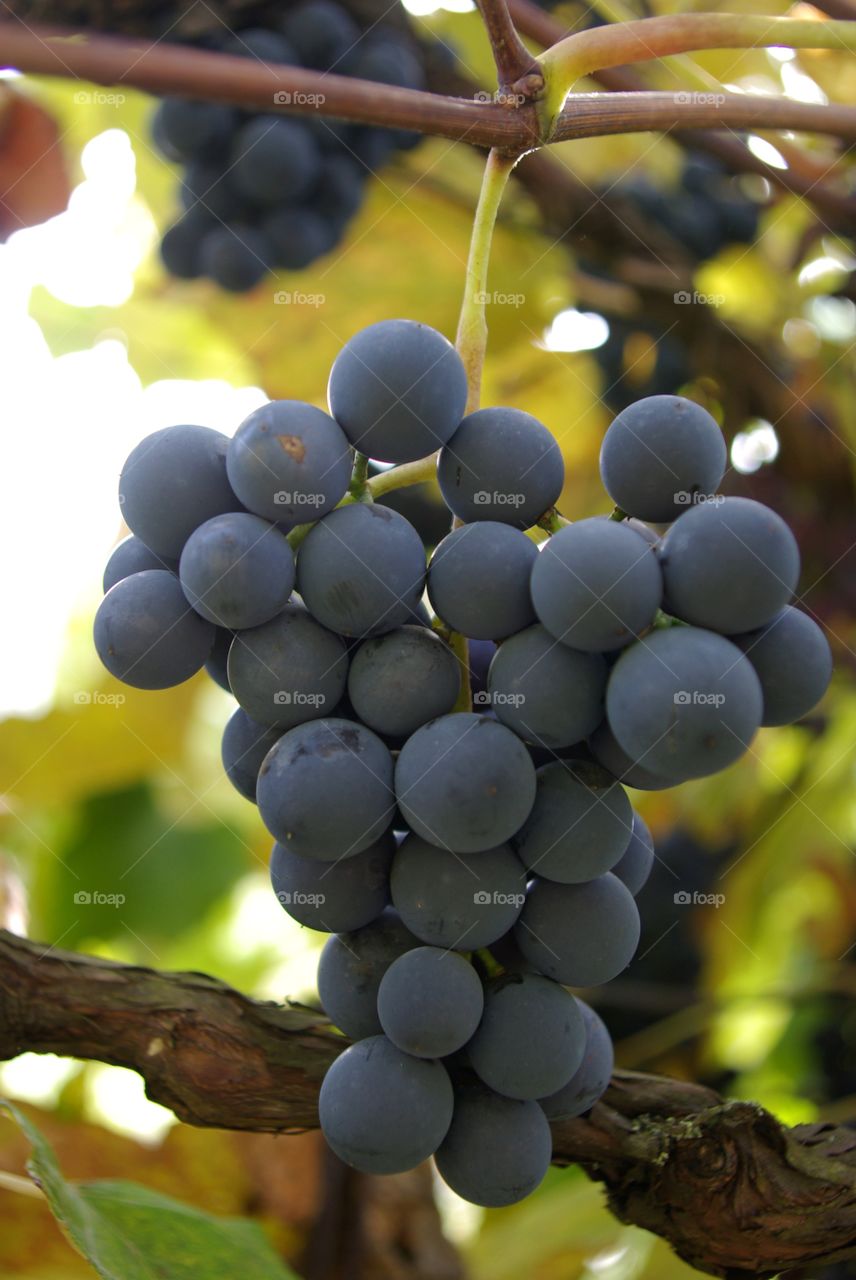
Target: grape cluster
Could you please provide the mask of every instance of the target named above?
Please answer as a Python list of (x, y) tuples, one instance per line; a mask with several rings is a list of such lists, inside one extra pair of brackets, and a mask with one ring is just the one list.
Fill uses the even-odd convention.
[[(112, 554), (95, 623), (95, 645), (108, 670), (131, 685), (156, 690), (184, 680), (203, 665), (238, 701), (222, 740), (223, 767), (274, 837), (271, 882), (284, 909), (301, 924), (329, 934), (317, 972), (320, 1001), (333, 1023), (355, 1042), (332, 1065), (320, 1090), (320, 1121), (330, 1146), (349, 1164), (373, 1174), (406, 1170), (433, 1154), (441, 1176), (464, 1198), (489, 1206), (509, 1205), (537, 1187), (551, 1159), (550, 1122), (589, 1110), (610, 1081), (613, 1046), (599, 1015), (568, 989), (595, 988), (625, 970), (637, 947), (641, 927), (635, 898), (653, 866), (652, 838), (622, 786), (664, 787), (726, 767), (746, 749), (760, 724), (780, 724), (804, 714), (822, 694), (831, 673), (827, 641), (809, 617), (789, 605), (800, 567), (794, 538), (777, 514), (753, 501), (716, 496), (727, 456), (719, 426), (701, 406), (672, 396), (642, 400), (614, 419), (603, 440), (601, 475), (620, 516), (562, 522), (553, 509), (565, 482), (562, 455), (548, 429), (528, 413), (503, 406), (466, 413), (467, 383), (461, 358), (441, 333), (412, 321), (391, 319), (362, 330), (342, 348), (329, 375), (328, 413), (300, 401), (274, 401), (250, 414), (232, 437), (184, 424), (153, 433), (134, 449), (122, 470), (119, 499), (132, 535)], [(444, 501), (460, 523), (428, 556), (421, 537), (401, 513), (371, 501), (361, 479), (367, 463), (404, 464), (435, 452)], [(455, 634), (470, 643), (473, 708), (464, 697)], [(542, 547), (525, 533), (537, 525), (555, 530)]]
[[(207, 276), (223, 289), (241, 293), (255, 287), (271, 269), (301, 270), (336, 247), (363, 200), (367, 180), (399, 150), (412, 148), (421, 139), (410, 131), (353, 125), (327, 118), (275, 114), (273, 108), (285, 96), (271, 93), (271, 113), (261, 114), (209, 102), (171, 98), (163, 99), (152, 120), (151, 135), (162, 155), (183, 167), (180, 196), (183, 212), (162, 236), (161, 257), (169, 273), (184, 280)], [(275, 30), (253, 27), (207, 43), (223, 52), (254, 59), (266, 67), (299, 66), (410, 88), (423, 88), (423, 71), (410, 43), (385, 26), (363, 33), (347, 11), (333, 0), (307, 0), (284, 14)]]

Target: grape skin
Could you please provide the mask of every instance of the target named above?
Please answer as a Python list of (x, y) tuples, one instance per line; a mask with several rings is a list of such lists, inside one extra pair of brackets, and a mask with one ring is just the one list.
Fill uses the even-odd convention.
[(352, 658), (348, 678), (348, 697), (357, 717), (377, 733), (394, 738), (405, 738), (425, 723), (452, 710), (459, 693), (461, 681), (459, 664), (454, 654), (440, 638), (424, 626), (408, 625), (379, 637), (366, 640), (357, 649)]
[(225, 727), (221, 745), (221, 756), (224, 770), (230, 782), (242, 796), (254, 803), (256, 799), (256, 789), (258, 774), (265, 757), (281, 736), (282, 730), (255, 723), (240, 706), (231, 716)]
[(391, 833), (386, 832), (374, 843), (359, 853), (330, 864), (299, 856), (277, 842), (272, 850), (270, 872), (274, 893), (288, 915), (302, 925), (321, 932), (340, 933), (360, 929), (377, 919), (389, 904), (389, 869), (396, 845)]
[(284, 197), (288, 203), (295, 203), (310, 192), (321, 172), (321, 156), (316, 142), (311, 132), (302, 122), (273, 115), (259, 115), (252, 118), (240, 128), (234, 140), (230, 178), (237, 190), (253, 202), (264, 205), (280, 204)]
[(508, 844), (466, 856), (437, 848), (414, 834), (408, 834), (393, 859), (391, 875), (392, 900), (403, 922), (412, 933), (429, 945), (457, 949), (477, 949), (494, 942), (511, 928), (519, 916), (524, 900), (525, 876), (521, 865)]
[(559, 1121), (584, 1114), (599, 1100), (609, 1086), (614, 1068), (614, 1051), (612, 1041), (606, 1026), (596, 1011), (583, 1001), (577, 1000), (585, 1026), (586, 1040), (583, 1058), (575, 1073), (565, 1085), (550, 1096), (538, 1099), (548, 1121)]
[(740, 633), (767, 625), (791, 598), (796, 587), (800, 568), (799, 550), (791, 530), (774, 511), (760, 503), (746, 498), (731, 497), (690, 509), (669, 530), (661, 543), (660, 560), (663, 571), (667, 611), (690, 623), (727, 634)]
[(500, 721), (529, 741), (551, 749), (558, 749), (576, 744), (593, 731), (602, 718), (607, 669), (602, 655), (583, 653), (561, 644), (540, 625), (535, 625), (505, 640), (496, 652), (488, 672), (488, 699)]
[(587, 746), (596, 760), (621, 783), (639, 790), (663, 790), (671, 788), (684, 778), (666, 778), (655, 773), (631, 758), (618, 743), (605, 718), (587, 741)]
[(229, 484), (226, 472), (226, 453), (229, 442), (225, 435), (207, 427), (192, 425), (180, 425), (164, 428), (145, 437), (130, 453), (122, 469), (119, 488), (119, 499), (124, 520), (135, 534), (157, 555), (177, 560), (188, 537), (203, 522), (219, 514), (240, 509), (240, 504)]
[(221, 628), (215, 628), (215, 637), (212, 649), (204, 665), (206, 672), (215, 683), (227, 693), (231, 693), (231, 688), (228, 681), (228, 673), (227, 668), (229, 651), (234, 638), (234, 632)]
[(376, 920), (357, 930), (330, 937), (322, 948), (317, 975), (317, 986), (322, 1007), (333, 1024), (352, 1039), (357, 1040), (383, 1033), (376, 1007), (380, 982), (392, 962), (410, 949), (420, 946), (420, 942), (405, 926), (396, 912), (389, 907)]
[(420, 538), (409, 522), (395, 512), (380, 505), (359, 503), (338, 508), (315, 526), (300, 546), (297, 562), (298, 589), (312, 615), (331, 630), (353, 637), (384, 633), (410, 621), (421, 600), (425, 576), (425, 554)]
[(94, 643), (100, 659), (109, 672), (124, 683), (140, 689), (163, 689), (182, 683), (201, 669), (211, 650), (215, 634), (214, 627), (194, 613), (186, 601), (177, 578), (172, 572), (151, 568), (123, 578), (106, 594), (97, 611), (94, 622)]
[(227, 667), (229, 685), (241, 707), (257, 722), (286, 730), (329, 713), (336, 707), (345, 691), (348, 661), (345, 646), (340, 638), (321, 627), (300, 604), (291, 603), (274, 618), (258, 627), (243, 631), (236, 635), (230, 648)]
[(234, 222), (225, 226), (216, 224), (203, 238), (200, 249), (199, 264), (200, 271), (228, 292), (246, 292), (258, 285), (270, 269), (273, 256), (272, 247), (263, 232), (246, 222)]
[(601, 449), (600, 470), (604, 487), (618, 507), (632, 516), (657, 523), (671, 522), (683, 513), (696, 494), (707, 496), (715, 493), (723, 476), (727, 460), (726, 444), (719, 426), (707, 411), (690, 400), (675, 395), (656, 395), (639, 400), (622, 410), (607, 430)]
[(399, 807), (412, 830), (432, 844), (461, 853), (491, 849), (513, 837), (529, 815), (535, 795), (535, 769), (524, 746), (510, 730), (492, 720), (474, 713), (456, 713), (438, 718), (418, 730), (405, 742), (396, 763), (395, 784)]
[(294, 585), (295, 569), (293, 552), (284, 535), (268, 522), (250, 514), (228, 513), (207, 521), (192, 533), (181, 554), (179, 572), (182, 588), (190, 604), (201, 616), (221, 627), (232, 630), (252, 628), (270, 620), (286, 605)]
[(677, 781), (713, 773), (734, 762), (747, 749), (762, 719), (762, 696), (760, 683), (750, 663), (730, 641), (712, 632), (692, 627), (674, 627), (654, 632), (625, 651), (614, 666), (607, 685), (606, 706), (609, 725), (620, 746), (644, 767)]
[(565, 985), (576, 987), (597, 986), (614, 978), (628, 965), (637, 948), (640, 934), (639, 914), (632, 893), (613, 875), (608, 873), (584, 884), (563, 884), (536, 878), (529, 889), (525, 906), (515, 930), (515, 938), (524, 956), (539, 972)]
[(185, 159), (216, 157), (223, 143), (231, 134), (237, 114), (233, 108), (223, 104), (175, 98), (165, 98), (158, 106), (152, 124), (152, 132), (162, 147), (167, 147), (174, 157)]
[(548, 1121), (537, 1102), (514, 1100), (500, 1096), (475, 1080), (456, 1087), (453, 1118), (445, 1139), (435, 1155), (437, 1171), (446, 1183), (466, 1201), (488, 1207), (504, 1207), (524, 1199), (535, 1190), (547, 1172), (552, 1154), (552, 1142)]
[(441, 1058), (454, 1053), (470, 1040), (479, 1024), (484, 1006), (482, 984), (474, 968), (466, 959), (452, 951), (425, 946), (410, 950), (393, 962), (381, 981), (378, 993), (378, 1015), (385, 1034), (402, 1051), (424, 1058)]
[(249, 510), (271, 521), (290, 522), (315, 520), (331, 511), (345, 494), (351, 477), (352, 457), (347, 440), (335, 422), (318, 408), (300, 401), (282, 400), (268, 403), (251, 413), (240, 426), (228, 448), (227, 471), (234, 491)]
[(529, 578), (538, 554), (535, 544), (520, 531), (494, 520), (462, 526), (444, 538), (435, 549), (428, 568), (427, 592), (434, 611), (450, 628), (472, 639), (499, 640), (520, 631), (536, 620), (529, 591)]
[(503, 977), (490, 983), (485, 993), (483, 1019), (467, 1050), (470, 1065), (486, 1085), (504, 1096), (523, 1100), (539, 1098), (551, 1094), (567, 1083), (582, 1061), (586, 1040), (582, 1014), (575, 998), (556, 983), (537, 974), (522, 973)]
[(792, 606), (788, 606), (765, 627), (747, 634), (732, 636), (734, 643), (744, 652), (760, 680), (763, 699), (762, 725), (771, 726), (788, 724), (798, 720), (812, 710), (826, 691), (832, 675), (832, 656), (826, 636), (812, 618)]
[(328, 70), (360, 40), (361, 31), (347, 10), (329, 0), (306, 0), (282, 16), (280, 29), (293, 48), (304, 66), (317, 69)]
[(137, 536), (132, 534), (116, 545), (109, 558), (105, 567), (102, 584), (105, 593), (118, 582), (135, 573), (150, 569), (161, 569), (176, 573), (179, 566), (175, 560), (162, 558), (148, 548)]
[(639, 813), (633, 812), (633, 818), (631, 839), (625, 852), (620, 859), (611, 869), (613, 874), (621, 880), (635, 897), (645, 885), (653, 868), (654, 854), (653, 840), (649, 828)]
[(319, 1118), (327, 1143), (344, 1162), (365, 1173), (382, 1174), (400, 1173), (416, 1167), (436, 1151), (449, 1129), (453, 1110), (453, 1091), (447, 1072), (440, 1062), (419, 1059), (401, 1052), (384, 1036), (374, 1036), (354, 1044), (335, 1060), (325, 1075), (319, 1095)]
[(392, 756), (379, 738), (364, 726), (337, 717), (304, 723), (284, 734), (267, 755), (261, 767), (257, 787), (257, 800), (262, 821), (274, 837), (295, 854), (328, 862), (354, 855), (378, 840), (391, 824), (394, 812)]
[(651, 624), (660, 606), (663, 593), (662, 575), (652, 547), (630, 527), (599, 516), (562, 528), (549, 539), (536, 559), (531, 579), (532, 601), (540, 622), (555, 637), (573, 649), (602, 653), (624, 647)]
[(541, 877), (564, 883), (582, 883), (612, 870), (627, 849), (631, 839), (633, 819), (630, 802), (622, 787), (600, 766), (578, 761), (550, 763), (536, 772), (538, 790), (531, 814), (514, 841), (514, 847), (524, 866)]
[(466, 406), (467, 386), (463, 364), (453, 345), (441, 334), (427, 325), (408, 320), (386, 320), (363, 329), (346, 343), (333, 364), (328, 385), (328, 401), (331, 413), (356, 449), (379, 461), (402, 463), (425, 457), (445, 444), (459, 425)]
[(445, 501), (455, 515), (465, 523), (492, 520), (526, 530), (558, 501), (564, 482), (564, 462), (557, 441), (535, 417), (514, 408), (495, 407), (476, 411), (465, 417), (447, 445), (441, 450), (438, 466), (438, 481)]

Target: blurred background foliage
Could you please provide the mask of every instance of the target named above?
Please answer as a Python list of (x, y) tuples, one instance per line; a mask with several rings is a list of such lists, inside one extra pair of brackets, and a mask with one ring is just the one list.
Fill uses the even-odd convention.
[[(144, 965), (206, 971), (261, 997), (312, 999), (319, 937), (283, 915), (267, 884), (268, 841), (254, 808), (230, 790), (219, 765), (219, 738), (231, 701), (202, 676), (171, 692), (143, 693), (114, 684), (99, 668), (89, 637), (103, 564), (123, 530), (114, 499), (122, 459), (142, 434), (175, 420), (206, 422), (230, 433), (265, 396), (324, 401), (328, 369), (340, 345), (356, 330), (385, 316), (417, 317), (453, 336), (481, 161), (471, 149), (431, 139), (381, 172), (341, 247), (304, 273), (270, 278), (241, 298), (167, 278), (156, 259), (157, 235), (173, 214), (175, 177), (147, 137), (152, 100), (128, 90), (116, 100), (93, 87), (27, 78), (2, 84), (44, 111), (57, 132), (56, 157), (71, 186), (67, 210), (0, 246), (0, 333), (4, 354), (6, 657), (0, 676), (0, 912), (4, 926), (55, 945)], [(856, 1111), (854, 780), (856, 610), (853, 243), (811, 206), (755, 176), (743, 185), (761, 207), (758, 237), (694, 262), (673, 242), (615, 246), (570, 223), (561, 235), (546, 231), (532, 191), (513, 185), (500, 219), (493, 255), (484, 402), (514, 404), (539, 416), (561, 441), (568, 469), (561, 510), (572, 519), (608, 509), (597, 475), (598, 445), (618, 403), (657, 388), (663, 352), (677, 351), (678, 384), (720, 418), (732, 451), (724, 489), (768, 501), (794, 526), (803, 548), (802, 602), (827, 626), (838, 670), (825, 703), (802, 725), (761, 731), (749, 755), (724, 774), (667, 792), (633, 796), (655, 833), (659, 862), (641, 898), (644, 938), (629, 973), (592, 997), (611, 1027), (622, 1066), (708, 1081), (732, 1096), (757, 1099), (785, 1121), (849, 1120)], [(215, 1213), (257, 1219), (274, 1249), (308, 1275), (325, 1273), (324, 1241), (347, 1234), (343, 1176), (313, 1136), (281, 1138), (189, 1130), (146, 1099), (138, 1078), (117, 1068), (27, 1055), (0, 1068), (0, 1092), (20, 1100), (55, 1146), (64, 1172), (77, 1179), (126, 1177)], [(427, 1174), (362, 1184), (360, 1231), (368, 1275), (550, 1280), (675, 1280), (693, 1274), (659, 1240), (613, 1220), (598, 1190), (575, 1170), (552, 1170), (538, 1194), (513, 1209), (487, 1214), (437, 1192), (446, 1244), (430, 1212)], [(856, 102), (854, 61), (838, 55), (755, 51), (679, 58), (645, 72), (652, 86), (716, 85)], [(562, 144), (552, 161), (605, 207), (630, 175), (669, 193), (678, 181), (685, 153), (671, 138), (635, 135)], [(6, 1280), (69, 1280), (92, 1272), (64, 1241), (42, 1201), (0, 1184), (0, 1268)], [(424, 38), (449, 40), (471, 79), (491, 85), (490, 59), (478, 17), (459, 3), (411, 18)], [(831, 140), (799, 138), (807, 163), (852, 191), (853, 181)], [(0, 1170), (21, 1172), (27, 1140), (7, 1121), (0, 1122)], [(436, 531), (436, 494), (429, 487), (396, 500)], [(757, 136), (753, 153), (783, 167), (774, 138)], [(571, 2), (558, 15), (571, 26), (592, 14)], [(782, 5), (744, 0), (727, 8), (784, 12)], [(93, 892), (123, 897), (117, 906), (85, 902)]]

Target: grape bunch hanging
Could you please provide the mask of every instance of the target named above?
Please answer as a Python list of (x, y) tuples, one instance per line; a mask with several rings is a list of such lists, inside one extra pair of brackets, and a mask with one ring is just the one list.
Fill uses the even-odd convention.
[[(613, 1064), (611, 1038), (597, 1013), (573, 992), (610, 981), (630, 964), (641, 932), (635, 901), (655, 857), (650, 835), (622, 785), (657, 790), (724, 769), (748, 749), (759, 726), (790, 723), (812, 709), (829, 682), (832, 657), (821, 629), (791, 603), (800, 570), (796, 541), (778, 514), (757, 502), (716, 493), (726, 466), (725, 438), (707, 410), (679, 396), (649, 396), (618, 414), (602, 441), (601, 475), (616, 511), (569, 524), (553, 510), (566, 481), (560, 449), (540, 421), (513, 407), (467, 411), (464, 365), (446, 337), (418, 322), (391, 319), (358, 332), (341, 350), (330, 373), (327, 413), (308, 403), (282, 399), (255, 410), (230, 438), (200, 425), (178, 425), (155, 432), (134, 448), (121, 473), (119, 502), (132, 534), (113, 551), (94, 628), (96, 650), (112, 675), (141, 689), (166, 689), (205, 667), (238, 703), (222, 737), (223, 766), (237, 790), (254, 802), (274, 841), (270, 874), (278, 899), (295, 921), (330, 935), (319, 960), (318, 987), (324, 1011), (353, 1042), (331, 1065), (320, 1092), (320, 1121), (329, 1144), (348, 1164), (371, 1173), (401, 1172), (434, 1155), (440, 1174), (459, 1195), (488, 1207), (512, 1204), (537, 1187), (551, 1159), (550, 1122), (587, 1112), (608, 1086)], [(399, 466), (437, 452), (439, 488), (458, 526), (430, 554), (407, 519), (371, 498), (363, 480), (367, 459)], [(469, 704), (460, 637), (493, 657)]]
[[(152, 139), (164, 157), (184, 166), (179, 194), (184, 211), (162, 236), (161, 257), (168, 272), (181, 280), (206, 276), (225, 290), (244, 293), (257, 285), (270, 270), (302, 270), (335, 248), (364, 200), (367, 181), (398, 152), (418, 145), (421, 135), (404, 130), (354, 125), (320, 116), (285, 117), (274, 109), (291, 96), (272, 91), (270, 114), (242, 110), (219, 103), (173, 98), (163, 99), (152, 120)], [(275, 30), (256, 26), (208, 42), (220, 51), (257, 60), (265, 67), (300, 66), (407, 88), (424, 88), (423, 70), (410, 41), (385, 26), (362, 32), (347, 10), (333, 0), (307, 0), (281, 17)], [(318, 93), (323, 98), (324, 82), (320, 75)]]

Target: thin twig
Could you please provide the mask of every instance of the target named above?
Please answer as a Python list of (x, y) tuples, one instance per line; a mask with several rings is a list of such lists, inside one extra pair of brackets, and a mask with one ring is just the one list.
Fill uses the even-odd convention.
[(526, 90), (524, 98), (532, 98), (543, 86), (543, 79), (535, 59), (522, 42), (511, 18), (506, 0), (476, 0), (491, 46), (496, 67), (501, 99), (515, 91)]

